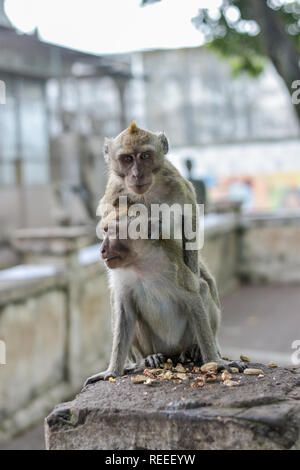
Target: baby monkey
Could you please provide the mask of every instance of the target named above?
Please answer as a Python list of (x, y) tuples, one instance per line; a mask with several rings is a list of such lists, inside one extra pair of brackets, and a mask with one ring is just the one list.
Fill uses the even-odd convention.
[(212, 279), (204, 265), (200, 264), (200, 276), (193, 273), (186, 265), (182, 256), (182, 249), (175, 240), (123, 239), (119, 237), (121, 223), (131, 223), (126, 214), (119, 214), (117, 223), (112, 212), (101, 222), (104, 233), (101, 249), (101, 255), (108, 270), (111, 293), (112, 323), (113, 337), (112, 351), (108, 369), (87, 379), (85, 385), (100, 380), (123, 375), (126, 370), (142, 366), (157, 367), (169, 357), (182, 357), (190, 355), (192, 359), (204, 363), (214, 361), (218, 363), (220, 370), (233, 365), (242, 370), (242, 365), (235, 363), (228, 363), (221, 359), (217, 341), (217, 335), (220, 323), (220, 307), (210, 285)]
[(182, 225), (181, 255), (184, 259), (186, 265), (196, 274), (198, 269), (197, 218), (198, 213), (196, 193), (192, 184), (184, 178), (166, 157), (169, 149), (168, 141), (164, 133), (155, 133), (138, 127), (133, 120), (129, 127), (123, 131), (115, 138), (106, 139), (104, 153), (108, 166), (109, 176), (104, 197), (100, 201), (97, 211), (98, 215), (106, 217), (112, 206), (117, 207), (121, 197), (126, 197), (129, 205), (141, 203), (150, 210), (153, 205), (166, 205), (170, 208), (177, 204), (183, 209), (185, 205), (190, 207), (191, 213), (182, 213), (180, 226)]

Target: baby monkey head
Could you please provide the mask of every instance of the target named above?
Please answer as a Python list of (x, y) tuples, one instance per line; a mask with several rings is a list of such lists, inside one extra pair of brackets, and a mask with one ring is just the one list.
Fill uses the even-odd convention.
[(105, 140), (105, 145), (104, 150), (106, 161), (108, 161), (113, 172), (123, 179), (128, 190), (138, 194), (145, 194), (155, 183), (155, 176), (161, 169), (163, 165), (164, 156), (168, 151), (168, 141), (164, 133), (154, 133), (137, 127), (136, 122), (132, 121), (129, 127), (121, 133), (115, 138)]

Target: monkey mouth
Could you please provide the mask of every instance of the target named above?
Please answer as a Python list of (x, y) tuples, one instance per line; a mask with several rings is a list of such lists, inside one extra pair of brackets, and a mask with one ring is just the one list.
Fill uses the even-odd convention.
[(134, 192), (138, 194), (142, 194), (146, 192), (149, 188), (151, 184), (152, 183), (146, 183), (144, 184), (136, 184), (131, 186), (131, 188)]
[(104, 261), (107, 267), (113, 267), (114, 263), (115, 265), (114, 261), (119, 260), (121, 260), (121, 257), (117, 255), (115, 256), (113, 256), (109, 258), (104, 259)]

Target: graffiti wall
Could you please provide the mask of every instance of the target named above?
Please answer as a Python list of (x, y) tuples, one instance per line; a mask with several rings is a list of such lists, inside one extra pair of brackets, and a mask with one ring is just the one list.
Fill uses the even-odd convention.
[(209, 196), (212, 201), (224, 199), (237, 200), (243, 201), (243, 210), (265, 210), (288, 209), (300, 209), (300, 171), (298, 172), (264, 174), (258, 175), (246, 175), (230, 177), (223, 177), (209, 178), (206, 182)]

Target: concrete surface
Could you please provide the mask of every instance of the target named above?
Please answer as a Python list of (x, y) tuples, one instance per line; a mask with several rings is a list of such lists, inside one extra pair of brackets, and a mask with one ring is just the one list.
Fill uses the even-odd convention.
[(0, 451), (3, 450), (45, 450), (44, 431), (44, 427), (42, 422), (40, 424), (18, 437), (4, 444), (0, 445)]
[(300, 285), (266, 285), (264, 286), (243, 286), (236, 291), (223, 297), (222, 302), (223, 313), (220, 337), (220, 342), (223, 354), (236, 358), (242, 353), (248, 355), (253, 360), (263, 362), (275, 361), (280, 365), (292, 365), (291, 356), (294, 351), (291, 346), (294, 340), (300, 340)]
[(272, 369), (260, 364), (253, 364), (249, 366), (263, 369), (264, 377), (234, 373), (233, 378), (240, 385), (228, 388), (222, 381), (207, 382), (200, 388), (189, 387), (195, 376), (174, 386), (173, 380), (158, 381), (150, 386), (142, 384), (133, 384), (130, 377), (117, 378), (115, 382), (102, 381), (88, 386), (72, 401), (58, 405), (45, 421), (46, 447), (51, 450), (99, 450), (137, 450), (141, 449), (158, 450), (202, 450), (232, 449), (267, 450), (300, 449), (300, 375), (299, 371), (280, 368)]

